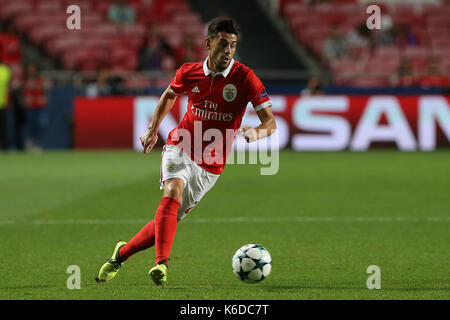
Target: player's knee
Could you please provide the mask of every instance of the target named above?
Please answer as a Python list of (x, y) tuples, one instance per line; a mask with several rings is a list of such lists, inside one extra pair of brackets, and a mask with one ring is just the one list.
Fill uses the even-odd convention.
[(182, 196), (184, 189), (184, 184), (183, 180), (179, 179), (170, 179), (164, 182), (164, 196), (167, 196), (175, 199), (181, 202)]

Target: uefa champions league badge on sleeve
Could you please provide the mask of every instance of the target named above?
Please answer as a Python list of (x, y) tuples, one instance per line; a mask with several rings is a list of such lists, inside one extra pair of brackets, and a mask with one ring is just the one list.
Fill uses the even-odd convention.
[(228, 84), (224, 87), (223, 92), (223, 97), (227, 102), (231, 102), (235, 99), (237, 95), (237, 91), (236, 87), (232, 84)]

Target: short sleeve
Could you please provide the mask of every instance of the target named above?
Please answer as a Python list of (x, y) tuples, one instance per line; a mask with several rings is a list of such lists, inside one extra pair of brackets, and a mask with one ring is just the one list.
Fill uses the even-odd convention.
[(255, 111), (258, 111), (264, 108), (268, 107), (272, 105), (270, 99), (264, 86), (260, 79), (257, 77), (253, 71), (250, 71), (247, 77), (247, 88), (249, 94), (248, 99), (252, 104)]
[(186, 91), (185, 85), (183, 81), (183, 66), (181, 66), (177, 71), (175, 76), (172, 80), (170, 84), (170, 89), (177, 95), (181, 95), (185, 93)]

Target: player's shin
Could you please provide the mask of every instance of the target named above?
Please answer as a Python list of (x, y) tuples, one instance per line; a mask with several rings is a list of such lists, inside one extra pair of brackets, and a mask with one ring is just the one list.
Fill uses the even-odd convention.
[(156, 213), (155, 220), (155, 240), (156, 260), (156, 264), (164, 260), (167, 263), (174, 239), (176, 231), (177, 223), (177, 216), (178, 210), (181, 204), (179, 201), (173, 198), (165, 196), (163, 197), (159, 206)]
[(119, 252), (120, 260), (124, 261), (136, 253), (143, 250), (147, 249), (151, 247), (155, 244), (155, 220), (152, 220), (139, 231), (126, 245), (121, 248)]

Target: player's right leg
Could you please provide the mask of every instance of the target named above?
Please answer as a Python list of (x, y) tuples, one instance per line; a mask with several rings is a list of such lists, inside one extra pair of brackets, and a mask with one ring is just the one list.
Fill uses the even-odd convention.
[(153, 268), (150, 269), (149, 274), (150, 278), (155, 284), (164, 286), (167, 280), (168, 262), (176, 231), (178, 219), (178, 210), (181, 204), (184, 189), (185, 185), (183, 180), (179, 178), (171, 178), (164, 181), (164, 194), (155, 216), (155, 240), (156, 262)]

